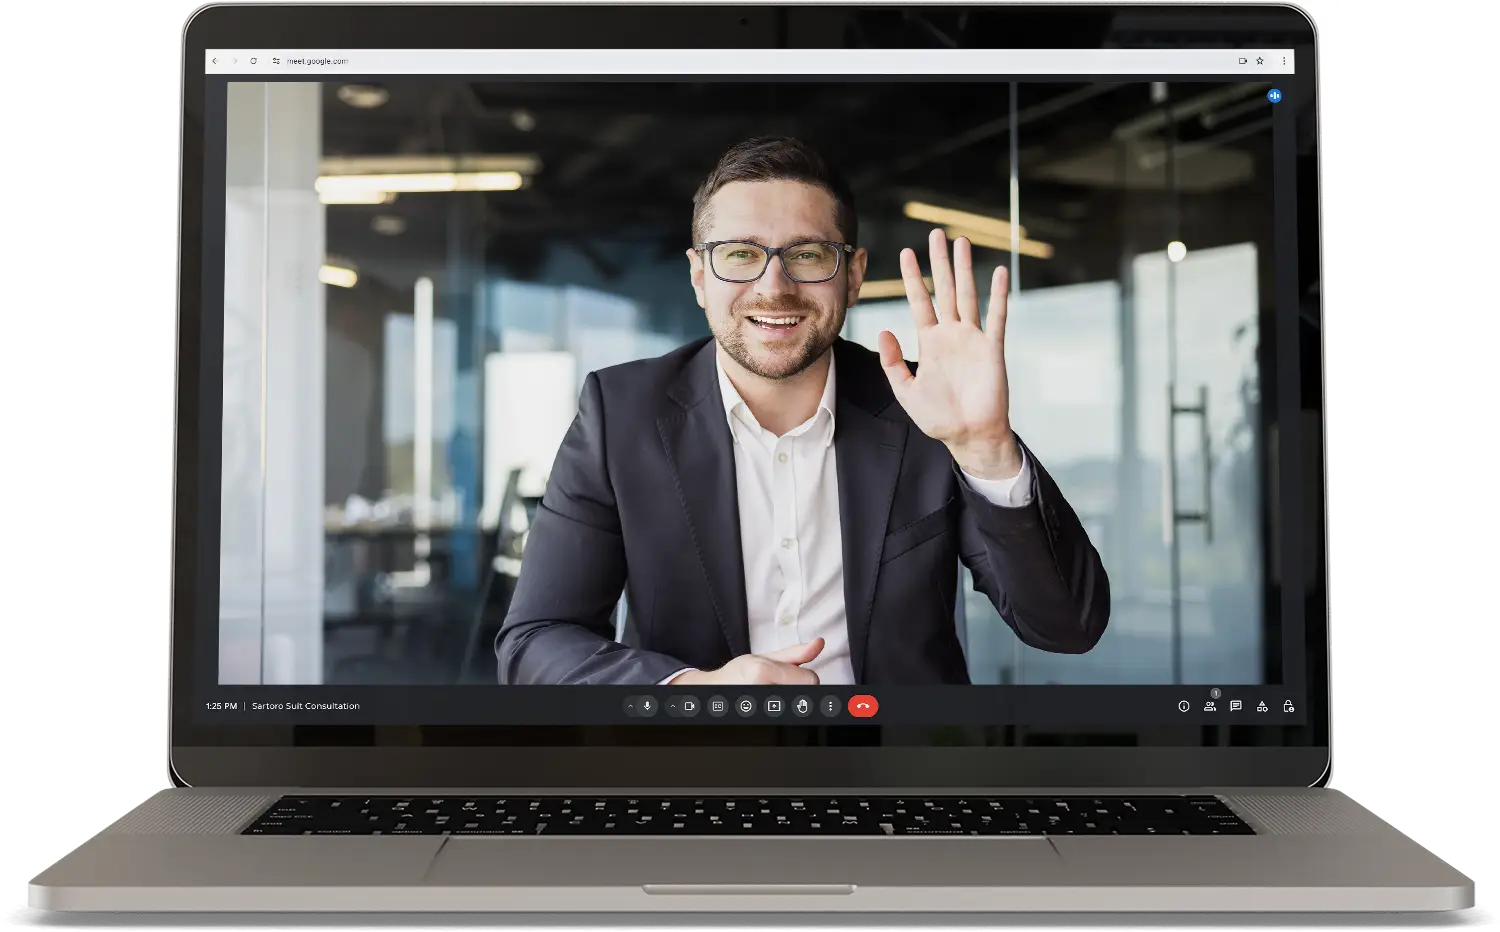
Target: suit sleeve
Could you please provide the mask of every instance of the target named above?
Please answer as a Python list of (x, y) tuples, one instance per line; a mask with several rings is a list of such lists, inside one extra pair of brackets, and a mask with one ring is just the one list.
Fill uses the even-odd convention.
[(955, 462), (962, 505), (959, 524), (961, 558), (973, 575), (975, 588), (984, 593), (1022, 642), (1042, 650), (1059, 653), (1084, 653), (1093, 648), (1103, 634), (1110, 615), (1110, 589), (1106, 570), (1073, 509), (1032, 452), (1022, 446), (1031, 472), (1031, 501), (1022, 507), (1006, 507), (993, 503), (968, 483)]
[(580, 396), (578, 411), (558, 451), (537, 516), (528, 532), (519, 579), (496, 642), (498, 681), (505, 685), (656, 684), (688, 665), (668, 655), (628, 647), (615, 641), (611, 617), (626, 582), (626, 560), (619, 515), (607, 467), (603, 399), (597, 373), (589, 373)]

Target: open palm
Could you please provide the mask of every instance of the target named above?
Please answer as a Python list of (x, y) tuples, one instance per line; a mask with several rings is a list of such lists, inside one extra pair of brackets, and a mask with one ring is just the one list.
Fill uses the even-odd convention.
[(1004, 341), (1007, 306), (1008, 274), (1003, 266), (996, 268), (991, 286), (987, 318), (981, 330), (970, 241), (958, 238), (950, 265), (945, 234), (938, 228), (929, 237), (934, 295), (928, 294), (914, 250), (904, 249), (899, 260), (912, 318), (916, 326), (920, 364), (914, 376), (907, 367), (897, 338), (887, 330), (878, 335), (880, 359), (898, 401), (922, 432), (944, 443), (967, 469), (979, 451), (1012, 445)]

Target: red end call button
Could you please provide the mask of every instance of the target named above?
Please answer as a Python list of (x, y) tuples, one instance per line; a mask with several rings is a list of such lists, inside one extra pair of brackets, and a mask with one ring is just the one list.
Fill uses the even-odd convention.
[(877, 713), (879, 706), (878, 700), (872, 695), (861, 694), (853, 696), (849, 699), (848, 710), (851, 716), (858, 717), (872, 717)]

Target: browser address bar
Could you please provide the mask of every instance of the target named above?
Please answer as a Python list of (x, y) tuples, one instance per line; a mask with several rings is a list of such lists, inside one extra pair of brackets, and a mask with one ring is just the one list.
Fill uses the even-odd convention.
[(449, 75), (759, 75), (772, 68), (776, 74), (808, 76), (870, 75), (1077, 76), (1131, 75), (1168, 77), (1180, 75), (1253, 76), (1295, 73), (1295, 61), (1292, 49), (891, 49), (500, 49), (382, 50), (210, 49), (205, 54), (206, 73), (241, 75), (347, 74), (360, 75), (438, 74)]

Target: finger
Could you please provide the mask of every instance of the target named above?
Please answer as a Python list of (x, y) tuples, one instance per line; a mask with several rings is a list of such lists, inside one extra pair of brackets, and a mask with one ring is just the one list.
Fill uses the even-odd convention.
[(904, 358), (898, 339), (889, 331), (882, 331), (877, 338), (880, 361), (894, 392), (899, 396), (911, 382), (915, 380)]
[(985, 328), (988, 335), (1003, 347), (1008, 309), (1008, 271), (1004, 265), (996, 267), (992, 280), (989, 301), (989, 305)]
[(826, 645), (826, 640), (821, 637), (815, 637), (812, 641), (808, 642), (809, 655), (805, 660), (795, 661), (798, 663), (805, 663), (809, 662), (820, 654)]
[(948, 254), (946, 235), (942, 229), (934, 229), (929, 237), (930, 258), (934, 288), (934, 301), (936, 317), (939, 322), (957, 320), (953, 271)]
[(954, 240), (954, 269), (956, 309), (959, 319), (976, 327), (980, 326), (977, 298), (972, 262), (972, 247), (968, 237), (960, 237)]
[(918, 329), (935, 325), (936, 320), (930, 296), (921, 274), (921, 269), (914, 250), (907, 248), (900, 252), (900, 268), (913, 321)]
[(817, 657), (824, 647), (825, 641), (820, 637), (808, 642), (778, 649), (762, 655), (768, 659), (783, 663), (796, 665), (808, 662)]

